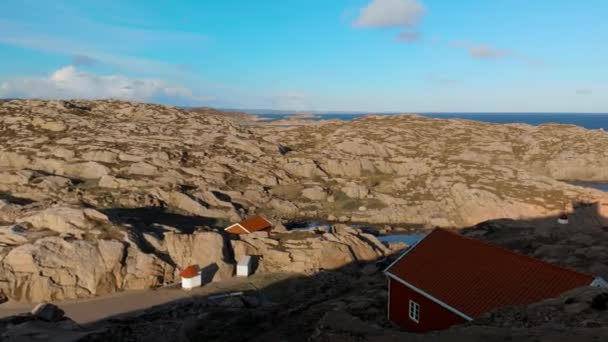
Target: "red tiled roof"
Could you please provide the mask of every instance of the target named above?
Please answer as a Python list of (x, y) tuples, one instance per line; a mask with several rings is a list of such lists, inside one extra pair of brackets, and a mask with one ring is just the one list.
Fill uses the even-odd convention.
[(180, 272), (180, 277), (187, 278), (191, 278), (197, 276), (199, 272), (199, 267), (196, 265), (191, 265), (189, 266)]
[(548, 298), (556, 297), (562, 293), (578, 287), (590, 285), (595, 276), (577, 272), (530, 257), (512, 252), (506, 249), (441, 229), (436, 229), (387, 269), (388, 273), (410, 284), (460, 312), (472, 318), (499, 307), (511, 305), (526, 305)]
[(233, 234), (247, 234), (248, 232), (241, 226), (238, 223), (225, 228), (226, 233), (227, 232)]
[(272, 227), (272, 223), (263, 217), (261, 216), (253, 216), (237, 224), (231, 226), (225, 229), (227, 232), (235, 234), (243, 234), (258, 231), (264, 230)]

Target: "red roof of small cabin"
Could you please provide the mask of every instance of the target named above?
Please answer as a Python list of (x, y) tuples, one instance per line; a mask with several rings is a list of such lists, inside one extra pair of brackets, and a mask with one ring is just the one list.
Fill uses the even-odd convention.
[(258, 215), (259, 216), (254, 216), (247, 219), (231, 226), (227, 227), (225, 230), (230, 233), (237, 234), (244, 234), (264, 230), (272, 227), (272, 223), (263, 217)]
[(195, 265), (191, 265), (189, 266), (180, 272), (180, 277), (185, 278), (192, 278), (198, 275), (199, 269), (199, 267)]
[(567, 291), (578, 287), (590, 285), (595, 277), (590, 275), (573, 271), (487, 243), (441, 229), (436, 229), (405, 253), (386, 270), (387, 275), (396, 277), (424, 292), (454, 309), (472, 318), (499, 307), (511, 305), (526, 305), (548, 298), (556, 297)]

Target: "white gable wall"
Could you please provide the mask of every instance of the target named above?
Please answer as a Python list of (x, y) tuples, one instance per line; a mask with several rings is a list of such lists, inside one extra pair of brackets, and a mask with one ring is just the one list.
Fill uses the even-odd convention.
[(196, 287), (200, 287), (202, 284), (202, 278), (200, 272), (197, 276), (190, 278), (183, 278), (182, 276), (182, 288), (187, 289), (191, 289)]
[(608, 288), (608, 282), (602, 278), (600, 277), (596, 277), (592, 282), (590, 285), (590, 286), (602, 288)]

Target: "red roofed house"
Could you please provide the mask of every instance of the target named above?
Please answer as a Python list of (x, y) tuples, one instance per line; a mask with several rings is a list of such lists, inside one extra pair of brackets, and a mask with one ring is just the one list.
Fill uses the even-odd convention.
[(487, 312), (500, 307), (512, 305), (526, 305), (546, 299), (556, 297), (569, 290), (584, 286), (608, 287), (608, 283), (601, 278), (567, 269), (530, 257), (512, 252), (506, 249), (441, 229), (435, 229), (423, 239), (408, 249), (384, 271), (389, 285), (388, 319), (402, 328), (415, 332), (424, 332), (448, 328), (450, 326), (472, 320)]
[(232, 225), (224, 229), (226, 232), (234, 234), (246, 234), (258, 231), (269, 229), (272, 227), (272, 223), (263, 217), (258, 215), (259, 216), (254, 216), (247, 219), (238, 223)]
[(196, 287), (200, 287), (202, 284), (202, 279), (200, 270), (197, 265), (190, 265), (180, 272), (182, 288), (188, 290)]

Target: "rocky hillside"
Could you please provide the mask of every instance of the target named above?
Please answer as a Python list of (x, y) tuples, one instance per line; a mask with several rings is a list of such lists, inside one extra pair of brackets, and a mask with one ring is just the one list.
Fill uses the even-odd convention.
[(0, 106), (0, 191), (17, 201), (87, 206), (99, 209), (163, 207), (204, 218), (219, 226), (251, 212), (263, 212), (272, 216), (292, 218), (316, 218), (361, 222), (455, 227), (464, 226), (499, 217), (531, 217), (563, 210), (573, 201), (593, 201), (603, 194), (564, 184), (558, 180), (587, 180), (608, 181), (608, 133), (571, 126), (548, 125), (537, 127), (522, 125), (498, 125), (460, 120), (440, 120), (411, 115), (370, 117), (347, 122), (330, 121), (295, 127), (281, 127), (266, 125), (242, 125), (244, 118), (207, 109), (189, 111), (163, 106), (113, 101), (30, 101), (5, 101)]
[[(360, 340), (386, 340), (415, 337), (391, 330), (384, 318), (385, 282), (374, 262), (385, 260), (396, 251), (353, 223), (376, 225), (382, 233), (401, 228), (444, 226), (458, 229), (481, 224), (464, 232), (559, 264), (606, 276), (608, 259), (605, 250), (608, 196), (602, 192), (570, 185), (568, 181), (608, 181), (608, 133), (571, 126), (496, 125), (462, 120), (437, 120), (414, 115), (368, 117), (347, 122), (294, 120), (287, 124), (250, 121), (246, 116), (206, 109), (187, 110), (164, 106), (118, 101), (59, 101), (13, 100), (0, 102), (0, 300), (39, 301), (90, 297), (121, 290), (154, 288), (176, 281), (179, 270), (192, 262), (204, 266), (206, 281), (217, 281), (232, 277), (235, 260), (245, 254), (260, 256), (260, 273), (295, 272), (303, 277), (295, 291), (275, 301), (251, 297), (219, 303), (204, 300), (151, 310), (126, 325), (110, 323), (99, 334), (65, 323), (93, 340), (107, 340), (108, 334), (124, 334), (126, 340), (165, 329), (187, 336), (213, 336), (226, 340), (226, 332), (249, 322), (286, 320), (281, 326), (255, 325), (264, 340), (275, 340), (303, 330), (301, 337), (327, 341)], [(221, 227), (252, 214), (265, 214), (276, 223), (275, 231), (236, 237), (223, 234)], [(303, 220), (345, 222), (306, 232), (285, 230), (284, 223)], [(541, 330), (518, 332), (525, 335), (505, 335), (503, 323), (490, 319), (482, 322), (484, 334), (498, 331), (496, 336), (532, 337), (543, 335)], [(576, 209), (569, 227), (560, 227), (555, 224), (555, 214)], [(184, 323), (182, 318), (216, 305), (222, 308)], [(481, 328), (476, 324), (455, 329), (456, 337)], [(605, 317), (586, 307), (591, 321), (605, 322)], [(169, 310), (180, 323), (160, 321)], [(511, 317), (519, 314), (507, 310), (499, 315)], [(591, 329), (582, 320), (575, 329)]]
[(186, 342), (203, 341), (325, 341), (330, 342), (349, 341), (372, 342), (426, 341), (601, 341), (608, 331), (608, 291), (596, 288), (584, 288), (573, 290), (558, 297), (525, 307), (510, 307), (498, 309), (472, 322), (445, 330), (426, 334), (414, 334), (398, 330), (385, 319), (386, 298), (386, 280), (371, 263), (362, 269), (333, 272), (321, 272), (310, 278), (295, 278), (238, 296), (218, 297), (202, 296), (159, 306), (82, 326), (68, 319), (57, 321), (62, 316), (55, 312), (52, 319), (28, 315), (0, 319), (0, 337), (8, 341), (45, 340), (51, 336), (56, 341), (181, 341)]
[[(394, 256), (376, 262), (370, 249), (361, 247), (360, 241), (352, 240), (355, 236), (373, 238), (339, 224), (333, 234), (324, 228), (312, 235), (301, 232), (277, 234), (273, 239), (267, 234), (258, 234), (233, 242), (236, 251), (246, 246), (263, 255), (270, 255), (258, 274), (250, 278), (245, 288), (231, 290), (244, 292), (238, 296), (213, 296), (194, 293), (189, 298), (81, 326), (68, 319), (61, 320), (61, 311), (51, 310), (44, 315), (21, 315), (0, 320), (0, 337), (9, 341), (40, 340), (50, 336), (58, 341), (204, 341), (372, 341), (376, 342), (417, 341), (598, 341), (608, 333), (608, 291), (598, 288), (584, 287), (532, 305), (500, 308), (469, 323), (441, 331), (421, 335), (400, 331), (386, 320), (387, 281), (380, 271), (394, 260)], [(594, 206), (578, 206), (568, 226), (556, 224), (555, 217), (523, 221), (499, 220), (484, 223), (464, 230), (464, 234), (491, 242), (571, 268), (606, 276), (608, 260), (605, 248), (608, 238), (608, 231), (598, 220)], [(352, 267), (354, 258), (341, 260), (347, 267), (337, 267), (328, 260), (338, 260), (339, 251), (325, 250), (324, 264), (308, 263), (307, 267), (288, 269), (301, 272), (310, 267), (316, 270), (305, 276), (282, 276), (261, 286), (258, 276), (284, 274), (287, 269), (279, 265), (290, 265), (273, 246), (288, 246), (287, 251), (302, 250), (301, 255), (310, 261), (310, 247), (335, 237), (354, 246), (362, 267)], [(314, 235), (335, 234), (318, 241)], [(340, 249), (339, 244), (331, 247)]]
[[(206, 245), (212, 253), (199, 258), (210, 258), (228, 275), (233, 254), (265, 246), (232, 244), (216, 230), (249, 215), (260, 212), (279, 222), (310, 219), (414, 227), (462, 227), (497, 218), (523, 218), (554, 214), (571, 207), (571, 203), (604, 201), (607, 194), (570, 185), (559, 180), (608, 180), (608, 133), (569, 126), (496, 125), (460, 120), (436, 120), (413, 115), (368, 117), (348, 122), (332, 121), (311, 122), (303, 126), (281, 126), (247, 121), (244, 116), (207, 109), (187, 110), (164, 106), (120, 101), (60, 101), (16, 100), (0, 102), (0, 269), (0, 287), (12, 298), (32, 300), (74, 298), (125, 289), (154, 287), (173, 281), (176, 269), (184, 266), (195, 240)], [(90, 260), (99, 260), (90, 268)]]
[(275, 194), (294, 199), (301, 195), (313, 201), (327, 200), (333, 204), (324, 205), (310, 204), (311, 214), (315, 212), (342, 215), (354, 221), (384, 223), (413, 223), (435, 226), (464, 226), (499, 217), (519, 218), (546, 215), (566, 209), (573, 200), (586, 201), (601, 194), (593, 194), (557, 181), (562, 180), (608, 181), (608, 133), (601, 131), (590, 131), (576, 126), (546, 125), (538, 127), (523, 125), (500, 125), (462, 120), (439, 120), (413, 115), (368, 117), (346, 122), (322, 122), (300, 127), (262, 129), (264, 135), (273, 137), (274, 142), (284, 144), (294, 149), (281, 162), (282, 167), (287, 173), (314, 181), (276, 187)]

